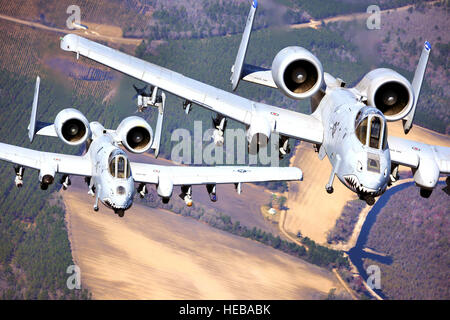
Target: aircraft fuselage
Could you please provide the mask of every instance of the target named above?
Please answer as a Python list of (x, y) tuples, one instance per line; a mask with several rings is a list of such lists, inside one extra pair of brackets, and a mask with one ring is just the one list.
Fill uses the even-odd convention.
[(324, 138), (321, 153), (325, 153), (332, 165), (333, 169), (332, 176), (336, 175), (341, 182), (347, 187), (358, 194), (362, 198), (379, 196), (386, 190), (391, 168), (390, 152), (387, 143), (387, 133), (386, 120), (383, 114), (375, 108), (367, 106), (358, 100), (358, 96), (348, 89), (344, 88), (329, 88), (319, 105), (317, 110), (324, 125)]
[(92, 122), (91, 127), (93, 135), (92, 143), (90, 144), (88, 152), (93, 163), (93, 169), (90, 187), (95, 187), (95, 192), (97, 197), (103, 204), (117, 213), (121, 214), (132, 206), (134, 194), (135, 194), (134, 181), (131, 172), (130, 163), (124, 151), (118, 147), (112, 136), (104, 129), (102, 125), (97, 122)]

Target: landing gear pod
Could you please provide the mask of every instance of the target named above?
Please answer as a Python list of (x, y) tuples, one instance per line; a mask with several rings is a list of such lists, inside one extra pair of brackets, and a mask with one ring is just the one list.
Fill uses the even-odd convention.
[(272, 131), (272, 127), (268, 120), (265, 118), (257, 114), (252, 117), (251, 123), (247, 130), (246, 134), (248, 143), (248, 148), (249, 154), (254, 155), (258, 153), (261, 148), (265, 148), (267, 145)]
[(157, 191), (158, 195), (162, 198), (163, 202), (164, 203), (168, 203), (172, 195), (173, 191), (173, 184), (171, 180), (169, 178), (165, 177), (159, 177), (159, 181), (157, 187)]
[(55, 169), (49, 166), (43, 166), (45, 167), (41, 168), (39, 175), (40, 186), (42, 190), (47, 190), (49, 185), (53, 184), (55, 175)]

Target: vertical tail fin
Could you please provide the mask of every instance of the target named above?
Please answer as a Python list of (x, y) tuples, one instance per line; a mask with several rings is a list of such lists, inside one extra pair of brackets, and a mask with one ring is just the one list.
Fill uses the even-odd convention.
[(246, 26), (244, 30), (241, 42), (232, 71), (231, 81), (232, 83), (232, 90), (234, 91), (236, 90), (241, 79), (244, 63), (245, 58), (251, 33), (258, 4), (258, 0), (253, 0), (252, 6), (249, 13)]
[(40, 78), (41, 77), (37, 76), (34, 94), (34, 97), (32, 107), (32, 111), (30, 121), (28, 128), (29, 131), (28, 134), (31, 143), (33, 141), (36, 131), (36, 126), (37, 120), (36, 122), (37, 112), (38, 99), (40, 83)]
[(408, 133), (412, 127), (418, 100), (420, 92), (428, 61), (431, 49), (430, 42), (426, 41), (419, 60), (412, 83), (412, 85), (414, 92), (415, 99), (414, 104), (410, 112), (403, 120), (403, 126), (405, 134), (409, 134)]

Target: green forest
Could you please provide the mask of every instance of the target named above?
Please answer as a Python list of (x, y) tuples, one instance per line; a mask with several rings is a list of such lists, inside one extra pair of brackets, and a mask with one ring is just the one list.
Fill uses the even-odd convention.
[(381, 264), (368, 259), (364, 263), (365, 267), (372, 264), (377, 264), (381, 269), (381, 280), (382, 292), (390, 299), (433, 299), (446, 300), (450, 299), (449, 272), (448, 268), (450, 247), (449, 238), (450, 228), (448, 188), (444, 188), (445, 183), (440, 183), (429, 199), (421, 198), (417, 187), (412, 185), (392, 195), (389, 201), (377, 215), (376, 221), (369, 234), (367, 246), (392, 257), (393, 261), (390, 265)]
[[(253, 33), (247, 58), (247, 63), (270, 67), (273, 59), (278, 52), (285, 47), (292, 45), (300, 45), (311, 49), (319, 58), (327, 71), (346, 80), (350, 83), (354, 83), (364, 75), (370, 69), (368, 65), (362, 64), (354, 64), (348, 57), (341, 58), (336, 54), (345, 48), (354, 56), (358, 56), (358, 51), (356, 47), (350, 44), (341, 36), (327, 29), (314, 30), (306, 29), (289, 31), (278, 29), (264, 29)], [(229, 81), (230, 73), (240, 41), (240, 35), (234, 36), (196, 40), (181, 40), (171, 41), (166, 45), (159, 47), (157, 54), (150, 54), (138, 47), (136, 55), (146, 60), (165, 67), (224, 90), (229, 91), (231, 86)], [(187, 117), (182, 108), (182, 100), (169, 95), (166, 108), (166, 114), (171, 115), (165, 118), (161, 152), (162, 157), (170, 158), (170, 152), (175, 144), (170, 138), (172, 132), (177, 128), (187, 128), (193, 135), (194, 121), (202, 120), (204, 130), (212, 127), (211, 119), (215, 114), (196, 105)], [(251, 99), (301, 112), (309, 113), (309, 101), (294, 101), (283, 95), (280, 91), (242, 82), (237, 90), (237, 94)], [(122, 83), (120, 92), (113, 104), (122, 106), (130, 104), (130, 89), (137, 80), (126, 78)], [(286, 183), (270, 183), (271, 188), (281, 191), (286, 189)], [(239, 128), (244, 129), (244, 125), (228, 120), (228, 128)], [(156, 123), (156, 112), (149, 112), (148, 116), (151, 123)], [(281, 167), (288, 165), (288, 156), (280, 162)], [(296, 142), (291, 140), (291, 147)]]
[[(15, 175), (13, 165), (0, 161), (0, 167), (0, 236), (0, 281), (0, 291), (3, 299), (85, 299), (89, 297), (87, 290), (68, 290), (66, 284), (67, 279), (70, 275), (65, 273), (68, 267), (73, 264), (64, 217), (65, 210), (62, 205), (49, 202), (49, 195), (58, 189), (58, 185), (51, 185), (47, 191), (43, 191), (39, 188), (38, 171), (25, 169), (23, 188), (17, 189), (13, 183)], [(0, 70), (0, 104), (1, 112), (0, 142), (28, 147), (39, 150), (65, 153), (78, 154), (81, 150), (65, 146), (62, 142), (48, 138), (37, 137), (31, 146), (26, 131), (30, 118), (35, 79), (15, 75), (5, 70)], [(51, 122), (62, 107), (78, 106), (84, 112), (92, 117), (98, 117), (98, 109), (92, 100), (72, 97), (71, 93), (43, 76), (42, 78), (38, 117), (42, 120)]]
[(425, 2), (424, 0), (379, 0), (375, 1), (371, 0), (361, 0), (357, 1), (347, 0), (320, 0), (320, 5), (318, 5), (316, 1), (304, 0), (275, 0), (278, 2), (292, 8), (306, 11), (309, 14), (316, 20), (334, 16), (359, 12), (365, 12), (370, 5), (378, 5), (382, 11), (383, 10), (404, 6), (410, 4), (414, 4), (419, 5)]
[[(1, 191), (2, 195), (0, 206), (2, 212), (0, 224), (1, 243), (0, 252), (0, 279), (5, 279), (4, 298), (43, 298), (67, 299), (89, 297), (85, 291), (79, 292), (66, 289), (67, 267), (73, 264), (70, 253), (70, 247), (64, 222), (64, 209), (49, 202), (49, 195), (58, 188), (58, 184), (45, 191), (39, 190), (38, 173), (26, 169), (23, 189), (16, 189), (13, 182), (14, 172), (12, 165), (2, 162), (0, 166)], [(216, 86), (228, 89), (229, 72), (239, 41), (239, 36), (229, 38), (204, 40), (179, 40), (161, 48), (157, 56), (146, 56), (145, 58)], [(89, 120), (100, 120), (107, 128), (115, 128), (124, 117), (134, 113), (135, 105), (131, 98), (134, 93), (131, 85), (137, 81), (125, 78), (115, 99), (107, 106), (87, 95), (78, 97), (64, 83), (55, 71), (42, 74), (38, 116), (39, 120), (51, 123), (59, 110), (74, 106), (84, 113)], [(31, 146), (28, 140), (27, 134), (35, 77), (22, 77), (2, 69), (0, 80), (0, 105), (2, 109), (2, 125), (0, 131), (0, 141), (44, 151), (79, 154), (81, 149), (67, 146), (53, 138), (37, 137)], [(279, 49), (301, 39), (317, 46), (331, 49), (343, 41), (329, 33), (309, 30), (288, 33), (286, 37), (279, 37), (277, 32), (266, 30), (255, 34), (252, 43), (256, 45), (249, 52), (249, 62), (267, 65)], [(193, 130), (193, 120), (204, 120), (206, 125), (211, 123), (212, 113), (196, 106), (188, 117), (182, 112), (181, 101), (171, 96), (168, 101), (164, 129), (162, 156), (168, 157), (173, 144), (170, 140), (171, 132), (176, 128), (185, 128)], [(242, 95), (271, 103), (282, 101), (291, 109), (308, 111), (308, 103), (301, 105), (284, 98), (278, 91), (261, 88), (243, 83), (237, 92)], [(344, 263), (339, 253), (328, 252), (326, 248), (316, 247), (306, 259), (318, 265), (327, 266)], [(291, 252), (303, 252), (301, 248), (291, 248), (289, 244), (269, 235), (253, 234), (251, 229), (239, 229), (243, 236), (254, 237), (269, 245)], [(275, 38), (271, 50), (259, 51), (257, 47), (264, 46)], [(154, 126), (155, 112), (148, 112), (149, 120)], [(341, 64), (333, 62), (335, 68), (344, 72)], [(325, 49), (322, 54), (324, 58), (332, 55)], [(228, 127), (241, 127), (230, 121)], [(219, 58), (217, 51), (222, 53)]]
[[(140, 24), (130, 22), (123, 32), (128, 36), (137, 36), (149, 38), (155, 40), (168, 39), (172, 40), (185, 38), (194, 39), (235, 34), (242, 32), (251, 1), (202, 0), (197, 3), (195, 8), (191, 8), (192, 4), (182, 1), (175, 4), (168, 2), (151, 3), (150, 6), (155, 9), (151, 18), (158, 20), (155, 24), (144, 26)], [(287, 24), (296, 24), (310, 21), (310, 17), (316, 20), (334, 16), (366, 11), (370, 5), (378, 5), (381, 10), (395, 8), (411, 4), (422, 4), (424, 0), (380, 0), (376, 1), (368, 0), (353, 1), (349, 0), (321, 0), (319, 6), (316, 1), (304, 0), (277, 0), (273, 1), (258, 1), (258, 17), (255, 21), (255, 30)], [(131, 6), (131, 10), (143, 10), (138, 6)], [(279, 7), (274, 11), (274, 2)]]
[[(361, 79), (364, 74), (373, 69), (372, 65), (361, 57), (359, 49), (338, 33), (327, 27), (318, 30), (306, 29), (288, 31), (284, 30), (271, 29), (256, 31), (252, 36), (246, 61), (251, 64), (270, 67), (273, 59), (280, 50), (290, 45), (300, 45), (310, 49), (321, 61), (326, 71), (343, 79), (351, 86)], [(157, 54), (146, 53), (145, 46), (138, 48), (136, 54), (146, 60), (165, 67), (224, 90), (230, 91), (230, 69), (233, 64), (240, 40), (240, 35), (226, 37), (205, 39), (201, 40), (181, 40), (171, 41), (166, 45), (159, 46)], [(194, 105), (193, 109), (187, 117), (182, 108), (182, 100), (169, 95), (166, 108), (167, 117), (165, 119), (161, 151), (163, 157), (170, 158), (170, 152), (175, 144), (170, 138), (173, 130), (179, 127), (189, 129), (192, 135), (195, 121), (202, 120), (204, 130), (212, 127), (211, 117), (216, 116), (212, 112)], [(309, 113), (309, 101), (294, 101), (284, 96), (280, 91), (252, 84), (241, 82), (236, 93), (240, 95), (251, 99), (301, 112)], [(425, 82), (421, 94), (415, 123), (440, 132), (445, 132), (446, 124), (440, 119), (443, 108), (435, 98), (439, 89), (431, 87)], [(133, 83), (137, 83), (135, 79), (125, 78), (122, 83), (119, 96), (112, 104), (130, 107), (126, 110), (133, 110), (130, 89)], [(391, 67), (411, 79), (413, 73), (383, 63), (380, 67)], [(228, 127), (245, 129), (242, 125), (229, 119)], [(156, 112), (150, 111), (147, 116), (152, 124), (156, 122)], [(288, 163), (287, 158), (281, 162), (282, 167)]]
[[(158, 54), (140, 54), (143, 59), (168, 68), (227, 91), (231, 90), (229, 79), (237, 50), (240, 42), (240, 36), (233, 36), (229, 37), (205, 39), (201, 40), (182, 40), (172, 41), (158, 48)], [(310, 48), (321, 60), (326, 70), (336, 75), (344, 78), (349, 82), (354, 82), (362, 76), (367, 70), (365, 65), (356, 65), (347, 59), (336, 58), (334, 52), (346, 45), (346, 49), (357, 55), (356, 48), (346, 43), (345, 39), (327, 30), (319, 30), (305, 29), (287, 32), (283, 30), (262, 30), (254, 33), (249, 47), (248, 57), (246, 61), (251, 64), (269, 67), (278, 51), (290, 45), (300, 45)], [(183, 112), (181, 100), (170, 95), (167, 104), (167, 118), (164, 125), (163, 152), (170, 149), (170, 135), (173, 129), (182, 126), (192, 131), (194, 120), (201, 120), (209, 124), (213, 113), (195, 105), (188, 117)], [(280, 91), (242, 82), (236, 93), (245, 97), (297, 111), (309, 112), (309, 101), (294, 101), (286, 97)], [(131, 79), (125, 79), (117, 99), (113, 104), (124, 105), (130, 105), (131, 85), (138, 81)], [(230, 128), (242, 128), (242, 125), (230, 120), (228, 124)], [(153, 119), (157, 115), (150, 112), (149, 117)]]
[[(14, 187), (14, 166), (0, 161), (0, 299), (87, 299), (91, 295), (85, 290), (78, 291), (66, 289), (67, 267), (73, 264), (64, 217), (64, 206), (50, 195), (59, 189), (59, 183), (44, 191), (40, 190), (37, 171), (26, 170), (23, 189)], [(345, 80), (349, 85), (354, 84), (374, 66), (362, 58), (359, 49), (332, 26), (325, 26), (319, 30), (307, 29), (289, 31), (265, 28), (268, 23), (264, 16), (268, 14), (262, 8), (257, 19), (257, 31), (253, 33), (246, 63), (269, 67), (278, 51), (287, 46), (296, 45), (308, 48), (320, 59), (326, 71)], [(230, 72), (241, 38), (240, 34), (222, 37), (173, 40), (159, 47), (156, 53), (150, 53), (149, 45), (154, 36), (149, 36), (136, 52), (138, 56), (214, 86), (230, 91)], [(133, 114), (136, 109), (132, 84), (144, 85), (125, 76), (115, 97), (107, 105), (89, 95), (77, 96), (64, 83), (64, 79), (56, 71), (42, 73), (38, 120), (51, 122), (61, 108), (76, 107), (91, 121), (98, 120), (107, 128), (115, 129), (122, 119)], [(0, 68), (0, 105), (1, 111), (0, 142), (46, 151), (80, 155), (81, 149), (67, 146), (57, 139), (37, 137), (31, 146), (27, 133), (36, 76), (21, 76)], [(163, 207), (206, 222), (223, 230), (258, 241), (323, 267), (346, 267), (348, 262), (341, 253), (316, 244), (307, 238), (302, 239), (304, 247), (283, 240), (259, 229), (243, 226), (218, 212), (208, 213), (205, 208), (196, 207), (192, 209)], [(212, 123), (211, 118), (214, 114), (196, 105), (187, 117), (183, 112), (181, 100), (169, 94), (162, 138), (161, 157), (170, 158), (170, 152), (175, 143), (171, 141), (171, 133), (178, 128), (185, 128), (193, 133), (194, 121), (201, 120), (205, 131)], [(399, 224), (397, 215), (379, 219), (386, 220), (369, 241), (374, 248), (392, 255), (410, 277), (411, 267), (405, 256), (394, 251), (395, 235), (389, 234), (386, 226), (395, 225), (393, 229), (402, 234), (400, 249), (404, 255), (408, 241), (414, 241), (414, 247), (428, 244), (417, 238), (409, 238), (407, 226)], [(199, 38), (214, 35), (237, 33), (243, 28), (249, 5), (227, 4), (223, 1), (214, 1), (204, 8), (209, 19), (218, 20), (223, 29), (216, 34), (201, 32)], [(242, 82), (236, 94), (252, 99), (302, 112), (309, 112), (309, 101), (292, 101), (278, 91)], [(445, 132), (445, 126), (436, 114), (446, 105), (437, 106), (438, 89), (432, 89), (425, 83), (416, 118), (418, 124), (441, 132)], [(351, 12), (348, 6), (337, 9), (335, 0), (325, 0), (324, 5), (309, 8), (311, 16), (316, 18)], [(349, 203), (348, 211), (336, 225), (335, 234), (329, 241), (339, 241), (349, 236), (345, 223), (354, 223), (354, 210), (360, 210)], [(176, 22), (187, 14), (179, 7), (177, 11), (160, 8), (155, 14), (162, 22), (160, 28)], [(407, 293), (395, 288), (394, 270), (386, 269), (393, 285), (385, 290), (389, 297), (410, 297), (415, 287), (409, 287)], [(309, 1), (277, 0), (295, 8), (295, 12), (308, 9)], [(445, 237), (433, 239), (432, 245), (441, 249), (449, 247)], [(437, 193), (440, 198), (431, 198), (440, 215), (445, 199)], [(156, 114), (153, 110), (143, 114), (155, 128)], [(433, 297), (449, 295), (442, 287), (435, 286)], [(282, 191), (286, 189), (285, 183), (272, 183), (265, 186)], [(229, 120), (228, 128), (244, 128), (241, 124)], [(424, 225), (435, 218), (427, 215), (419, 218)], [(387, 65), (395, 69), (411, 80), (412, 73)], [(414, 2), (398, 0), (391, 3), (396, 6)], [(448, 52), (448, 45), (442, 44), (439, 50)], [(286, 166), (289, 160), (287, 156), (280, 164)], [(305, 19), (300, 13), (291, 19)], [(389, 239), (383, 245), (375, 239)], [(432, 235), (424, 234), (424, 240), (429, 240)], [(441, 257), (434, 257), (431, 261), (441, 261)], [(441, 55), (437, 61), (448, 61)], [(442, 227), (433, 225), (442, 234)], [(404, 44), (406, 51), (413, 45)], [(210, 30), (206, 24), (202, 30)], [(426, 206), (432, 202), (420, 202)], [(394, 206), (390, 212), (397, 212)], [(436, 277), (431, 283), (437, 283)]]

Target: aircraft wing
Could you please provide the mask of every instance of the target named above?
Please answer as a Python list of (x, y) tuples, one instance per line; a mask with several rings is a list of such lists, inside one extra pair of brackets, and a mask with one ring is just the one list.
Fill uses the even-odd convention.
[(55, 173), (61, 173), (71, 175), (86, 176), (88, 177), (92, 175), (92, 165), (89, 157), (83, 156), (76, 156), (38, 151), (2, 143), (0, 143), (0, 160), (10, 162), (22, 166), (39, 170), (46, 169), (54, 170)]
[(174, 185), (190, 185), (213, 184), (224, 184), (254, 182), (277, 181), (301, 181), (303, 177), (302, 171), (298, 168), (294, 167), (249, 167), (231, 166), (209, 167), (165, 166), (161, 166), (149, 164), (132, 162), (131, 167), (133, 176), (136, 182), (156, 184), (162, 179), (167, 179)]
[(392, 163), (398, 164), (412, 168), (418, 168), (419, 165), (422, 159), (435, 160), (441, 174), (450, 174), (450, 148), (447, 147), (430, 145), (392, 136), (388, 138), (388, 143), (390, 150), (391, 159)]
[(264, 120), (270, 127), (272, 131), (293, 138), (313, 143), (321, 144), (323, 140), (323, 128), (320, 120), (311, 115), (307, 115), (252, 101), (234, 94), (186, 77), (181, 74), (131, 56), (74, 34), (68, 34), (61, 39), (61, 48), (66, 51), (71, 51), (110, 67), (118, 71), (150, 84), (191, 102), (247, 125)]

